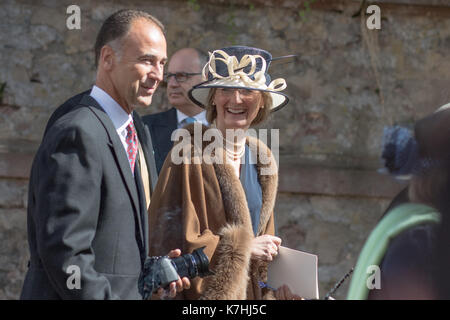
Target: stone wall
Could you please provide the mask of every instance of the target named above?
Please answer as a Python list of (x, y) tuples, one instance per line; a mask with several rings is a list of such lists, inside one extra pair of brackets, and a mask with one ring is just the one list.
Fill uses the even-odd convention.
[[(360, 1), (316, 1), (307, 9), (303, 1), (275, 0), (218, 1), (196, 0), (69, 1), (43, 0), (38, 1), (6, 0), (0, 3), (0, 83), (7, 82), (0, 108), (0, 299), (18, 299), (28, 259), (26, 227), (27, 186), (31, 161), (41, 139), (46, 122), (52, 111), (67, 98), (91, 87), (95, 78), (92, 49), (97, 31), (105, 18), (118, 9), (130, 7), (149, 11), (166, 25), (169, 55), (183, 46), (196, 46), (206, 51), (234, 44), (241, 44), (266, 48), (275, 56), (298, 54), (297, 58), (285, 63), (274, 63), (271, 70), (273, 77), (286, 77), (290, 104), (274, 115), (266, 127), (280, 129), (280, 180), (276, 214), (277, 231), (286, 246), (319, 255), (319, 276), (321, 297), (353, 266), (363, 242), (393, 196), (402, 186), (388, 177), (378, 174), (382, 127), (395, 123), (410, 124), (450, 100), (450, 6), (447, 0), (423, 1), (418, 0), (378, 1), (382, 15), (381, 30), (368, 30), (360, 10)], [(81, 30), (68, 30), (66, 8), (75, 3), (81, 8)], [(168, 108), (162, 87), (148, 110), (139, 110), (143, 115)], [(337, 299), (345, 297), (347, 282), (336, 294)]]

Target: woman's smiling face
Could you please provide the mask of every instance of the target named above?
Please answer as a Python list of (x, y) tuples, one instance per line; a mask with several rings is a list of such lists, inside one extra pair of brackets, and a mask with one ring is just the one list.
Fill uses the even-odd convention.
[(260, 108), (264, 106), (264, 101), (263, 96), (260, 91), (256, 90), (239, 89), (231, 88), (218, 88), (215, 92), (213, 102), (216, 106), (217, 115), (216, 120), (216, 127), (223, 131), (227, 129), (248, 129), (258, 114)]

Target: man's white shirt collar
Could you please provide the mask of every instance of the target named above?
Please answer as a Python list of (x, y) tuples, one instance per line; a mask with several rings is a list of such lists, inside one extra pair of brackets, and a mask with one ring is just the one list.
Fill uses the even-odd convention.
[(90, 94), (100, 105), (105, 111), (112, 120), (113, 124), (117, 131), (121, 131), (127, 127), (130, 121), (132, 121), (132, 116), (125, 111), (110, 95), (100, 88), (94, 85), (92, 89)]
[(132, 115), (127, 113), (110, 95), (100, 88), (94, 85), (92, 89), (90, 94), (100, 105), (105, 111), (110, 118), (120, 138), (126, 152), (127, 149), (126, 138), (127, 132), (126, 128), (132, 120)]

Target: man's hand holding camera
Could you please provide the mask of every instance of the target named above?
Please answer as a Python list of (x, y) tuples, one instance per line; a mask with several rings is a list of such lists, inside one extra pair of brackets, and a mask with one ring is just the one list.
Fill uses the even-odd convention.
[[(152, 300), (159, 299), (163, 299), (166, 297), (174, 298), (175, 297), (177, 293), (190, 288), (190, 282), (189, 278), (185, 277), (180, 278), (178, 275), (178, 280), (175, 281), (170, 283), (169, 288), (165, 289), (163, 288), (159, 288), (156, 293), (153, 294), (151, 298)], [(179, 249), (174, 249), (169, 252), (168, 255), (169, 258), (175, 258), (180, 256), (181, 254), (181, 250)]]
[(177, 293), (190, 288), (190, 280), (198, 276), (204, 277), (213, 273), (208, 269), (209, 263), (208, 257), (203, 251), (204, 247), (193, 250), (192, 254), (189, 253), (182, 255), (180, 249), (171, 250), (167, 256), (158, 256), (148, 257), (145, 262), (144, 267), (139, 278), (138, 285), (139, 291), (144, 300), (150, 299), (162, 299), (167, 297), (174, 298)]

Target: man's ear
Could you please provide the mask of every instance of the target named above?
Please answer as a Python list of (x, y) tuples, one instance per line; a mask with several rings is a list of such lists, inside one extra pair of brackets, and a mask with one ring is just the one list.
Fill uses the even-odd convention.
[(111, 71), (114, 65), (115, 55), (115, 53), (112, 48), (108, 45), (104, 45), (101, 50), (100, 55), (99, 64), (103, 69), (107, 71)]

